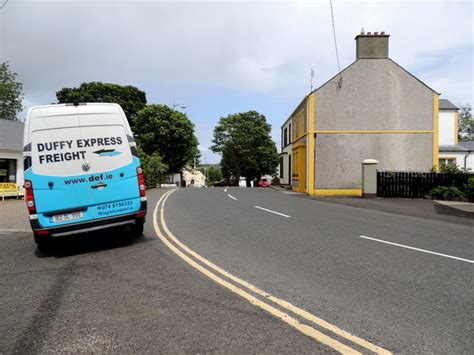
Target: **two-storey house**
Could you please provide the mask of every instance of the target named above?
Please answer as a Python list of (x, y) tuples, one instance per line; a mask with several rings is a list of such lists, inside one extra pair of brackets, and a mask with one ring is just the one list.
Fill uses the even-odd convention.
[[(438, 118), (439, 94), (389, 58), (389, 35), (382, 32), (356, 35), (356, 61), (303, 99), (283, 126), (283, 130), (291, 125), (291, 184), (294, 191), (305, 192), (311, 195), (346, 195), (361, 196), (361, 162), (366, 159), (375, 159), (379, 161), (379, 169), (415, 171), (429, 171), (434, 165), (438, 165)], [(286, 154), (282, 154), (283, 176), (288, 162), (284, 156), (290, 156), (290, 149), (285, 145)]]

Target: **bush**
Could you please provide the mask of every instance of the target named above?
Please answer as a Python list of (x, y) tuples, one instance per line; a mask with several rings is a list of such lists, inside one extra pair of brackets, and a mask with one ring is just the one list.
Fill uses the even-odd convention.
[(442, 173), (457, 174), (464, 173), (463, 169), (462, 169), (457, 165), (448, 165), (442, 164), (439, 169), (439, 172)]
[(141, 148), (140, 146), (137, 146), (138, 151), (141, 164), (146, 186), (147, 189), (155, 187), (161, 183), (160, 179), (162, 175), (168, 168), (166, 164), (162, 163), (162, 159), (157, 152), (151, 155), (147, 155)]
[(464, 195), (457, 187), (451, 186), (442, 186), (432, 189), (432, 190), (430, 194), (433, 198), (442, 200), (446, 200), (450, 201), (454, 199), (461, 199)]
[(465, 186), (464, 193), (466, 198), (468, 198), (469, 202), (473, 202), (474, 204), (474, 176), (470, 176), (468, 182)]

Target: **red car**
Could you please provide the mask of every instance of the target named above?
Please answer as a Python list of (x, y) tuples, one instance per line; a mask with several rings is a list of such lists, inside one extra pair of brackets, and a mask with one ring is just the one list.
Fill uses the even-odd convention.
[(270, 181), (265, 178), (263, 178), (259, 180), (258, 185), (260, 187), (270, 187), (271, 185), (271, 181)]

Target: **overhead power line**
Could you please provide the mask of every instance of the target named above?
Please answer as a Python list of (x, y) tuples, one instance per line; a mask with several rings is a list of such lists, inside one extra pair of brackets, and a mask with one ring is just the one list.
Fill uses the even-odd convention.
[(329, 0), (330, 2), (331, 17), (332, 21), (333, 36), (335, 48), (337, 64), (338, 68), (339, 80), (337, 86), (338, 90), (340, 90), (342, 86), (342, 80), (340, 63), (339, 58), (337, 42), (335, 26), (334, 14), (332, 0)]
[(330, 0), (330, 6), (332, 22), (333, 34), (336, 56), (338, 68), (339, 74), (341, 70), (340, 68), (340, 64), (339, 59), (337, 42), (336, 35), (335, 27), (334, 14), (333, 9), (332, 0)]

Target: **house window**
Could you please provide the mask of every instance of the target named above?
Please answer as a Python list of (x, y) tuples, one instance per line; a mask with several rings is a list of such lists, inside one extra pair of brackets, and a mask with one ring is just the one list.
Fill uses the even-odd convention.
[(443, 166), (444, 165), (449, 167), (458, 165), (456, 163), (456, 158), (439, 158), (439, 167)]
[(292, 126), (290, 122), (288, 132), (288, 142), (291, 143), (292, 139), (291, 141), (292, 131)]
[(10, 159), (0, 159), (0, 182), (3, 183), (12, 182), (16, 182), (16, 160)]
[(295, 137), (295, 140), (298, 136), (297, 127), (298, 127), (297, 123), (297, 119), (295, 115), (292, 119), (292, 137)]
[(286, 127), (284, 130), (284, 147), (286, 147), (288, 143), (288, 130)]
[(284, 160), (282, 156), (280, 158), (280, 175), (279, 173), (280, 178), (283, 178), (284, 176), (283, 172), (284, 170)]
[(306, 125), (304, 113), (304, 110), (301, 110), (298, 114), (298, 133), (299, 135), (303, 135), (306, 131)]

